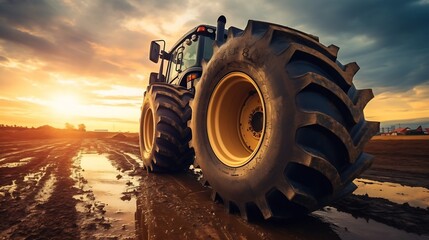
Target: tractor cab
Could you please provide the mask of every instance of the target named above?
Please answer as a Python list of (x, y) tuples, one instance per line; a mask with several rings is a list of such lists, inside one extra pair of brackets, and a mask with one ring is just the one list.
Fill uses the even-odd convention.
[[(158, 73), (151, 73), (150, 78), (150, 83), (157, 82), (166, 82), (170, 84), (179, 85), (191, 89), (193, 85), (194, 80), (200, 78), (202, 71), (202, 61), (209, 61), (213, 53), (213, 44), (215, 37), (216, 28), (208, 25), (201, 25), (194, 28), (183, 36), (173, 47), (169, 52), (165, 52), (165, 40), (156, 40), (151, 42), (150, 53), (150, 61), (157, 63), (161, 57), (161, 65)], [(163, 43), (163, 48), (161, 51), (161, 47), (159, 43)], [(164, 59), (166, 62), (166, 67), (164, 70)]]
[[(213, 54), (213, 45), (215, 41), (220, 46), (226, 39), (225, 28), (226, 18), (223, 16), (219, 16), (216, 27), (205, 25), (198, 26), (192, 29), (181, 38), (173, 47), (169, 52), (165, 51), (165, 40), (155, 40), (151, 42), (149, 59), (154, 63), (158, 63), (160, 57), (162, 59), (158, 73), (152, 72), (150, 76), (149, 84), (156, 82), (164, 82), (184, 87), (188, 89), (193, 90), (195, 80), (200, 78), (202, 73), (202, 61), (208, 62), (211, 58)], [(164, 60), (167, 60), (167, 66), (164, 71)], [(161, 47), (159, 43), (163, 43), (163, 48), (161, 51)]]

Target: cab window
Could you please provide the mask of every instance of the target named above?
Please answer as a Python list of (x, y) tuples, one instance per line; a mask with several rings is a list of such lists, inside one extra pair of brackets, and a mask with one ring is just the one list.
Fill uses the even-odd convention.
[(171, 55), (170, 66), (169, 64), (168, 75), (168, 82), (172, 82), (174, 80), (179, 76), (181, 72), (185, 71), (188, 68), (196, 65), (197, 57), (198, 42), (191, 42), (191, 45), (183, 44), (176, 48)]
[(213, 54), (213, 46), (214, 40), (208, 37), (204, 37), (204, 50), (203, 59), (207, 61), (208, 62), (211, 58)]

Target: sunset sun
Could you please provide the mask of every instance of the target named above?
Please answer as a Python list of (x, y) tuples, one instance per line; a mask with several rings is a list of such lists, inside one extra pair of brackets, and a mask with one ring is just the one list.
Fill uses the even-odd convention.
[(59, 94), (58, 94), (51, 97), (51, 100), (49, 104), (53, 111), (60, 116), (71, 116), (75, 115), (79, 113), (80, 106), (80, 102), (78, 97), (76, 95), (68, 94), (63, 95)]

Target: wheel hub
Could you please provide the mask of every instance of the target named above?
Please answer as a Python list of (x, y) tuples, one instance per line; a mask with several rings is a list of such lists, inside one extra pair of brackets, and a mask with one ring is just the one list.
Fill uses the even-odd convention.
[(253, 132), (259, 135), (258, 137), (260, 137), (260, 133), (261, 133), (263, 126), (263, 113), (260, 111), (256, 111), (258, 112), (254, 112), (251, 116), (250, 124)]
[(150, 108), (147, 108), (143, 115), (143, 142), (144, 150), (149, 153), (152, 149), (154, 140), (155, 132), (155, 126), (153, 118), (153, 114)]
[(239, 122), (239, 133), (244, 145), (245, 145), (250, 153), (254, 151), (257, 146), (261, 136), (263, 125), (263, 111), (261, 103), (260, 98), (256, 91), (249, 92), (249, 97), (245, 101), (241, 109), (240, 117)]
[(211, 95), (207, 115), (207, 128), (210, 145), (213, 151), (220, 161), (226, 165), (232, 167), (239, 167), (244, 165), (252, 159), (258, 150), (263, 138), (265, 123), (264, 107), (262, 95), (254, 80), (249, 76), (241, 72), (232, 72), (221, 79)]

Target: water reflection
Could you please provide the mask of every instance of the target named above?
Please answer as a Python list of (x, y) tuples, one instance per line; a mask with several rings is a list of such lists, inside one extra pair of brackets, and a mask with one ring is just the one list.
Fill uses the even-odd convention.
[(407, 239), (411, 240), (416, 239), (428, 239), (428, 236), (423, 236), (403, 231), (378, 222), (371, 220), (366, 220), (362, 218), (355, 218), (350, 214), (338, 211), (332, 207), (325, 207), (323, 210), (317, 211), (312, 214), (319, 217), (325, 221), (330, 222), (333, 228), (338, 235), (343, 239), (349, 239), (351, 240), (356, 239), (379, 240), (380, 238), (393, 240), (394, 239)]
[[(35, 157), (25, 157), (27, 158), (23, 158), (16, 162), (14, 162), (6, 163), (0, 166), (0, 168), (10, 168), (19, 167), (27, 164)], [(5, 157), (4, 159), (6, 159)]]
[(429, 189), (421, 187), (414, 187), (406, 186), (394, 183), (386, 182), (381, 182), (365, 179), (357, 179), (353, 182), (359, 187), (354, 193), (356, 195), (364, 195), (366, 194), (370, 197), (383, 198), (388, 200), (392, 202), (400, 204), (407, 203), (411, 206), (423, 208), (429, 208)]
[(115, 235), (120, 235), (122, 239), (125, 237), (130, 238), (134, 237), (134, 232), (130, 229), (134, 229), (134, 215), (136, 211), (136, 204), (135, 199), (130, 196), (136, 185), (137, 180), (127, 175), (124, 175), (113, 167), (106, 155), (92, 154), (81, 154), (81, 166), (83, 170), (82, 175), (87, 182), (85, 190), (91, 190), (95, 201), (95, 207), (103, 209), (105, 211), (103, 218), (108, 220), (109, 223), (108, 230), (103, 230), (103, 234), (109, 233)]

